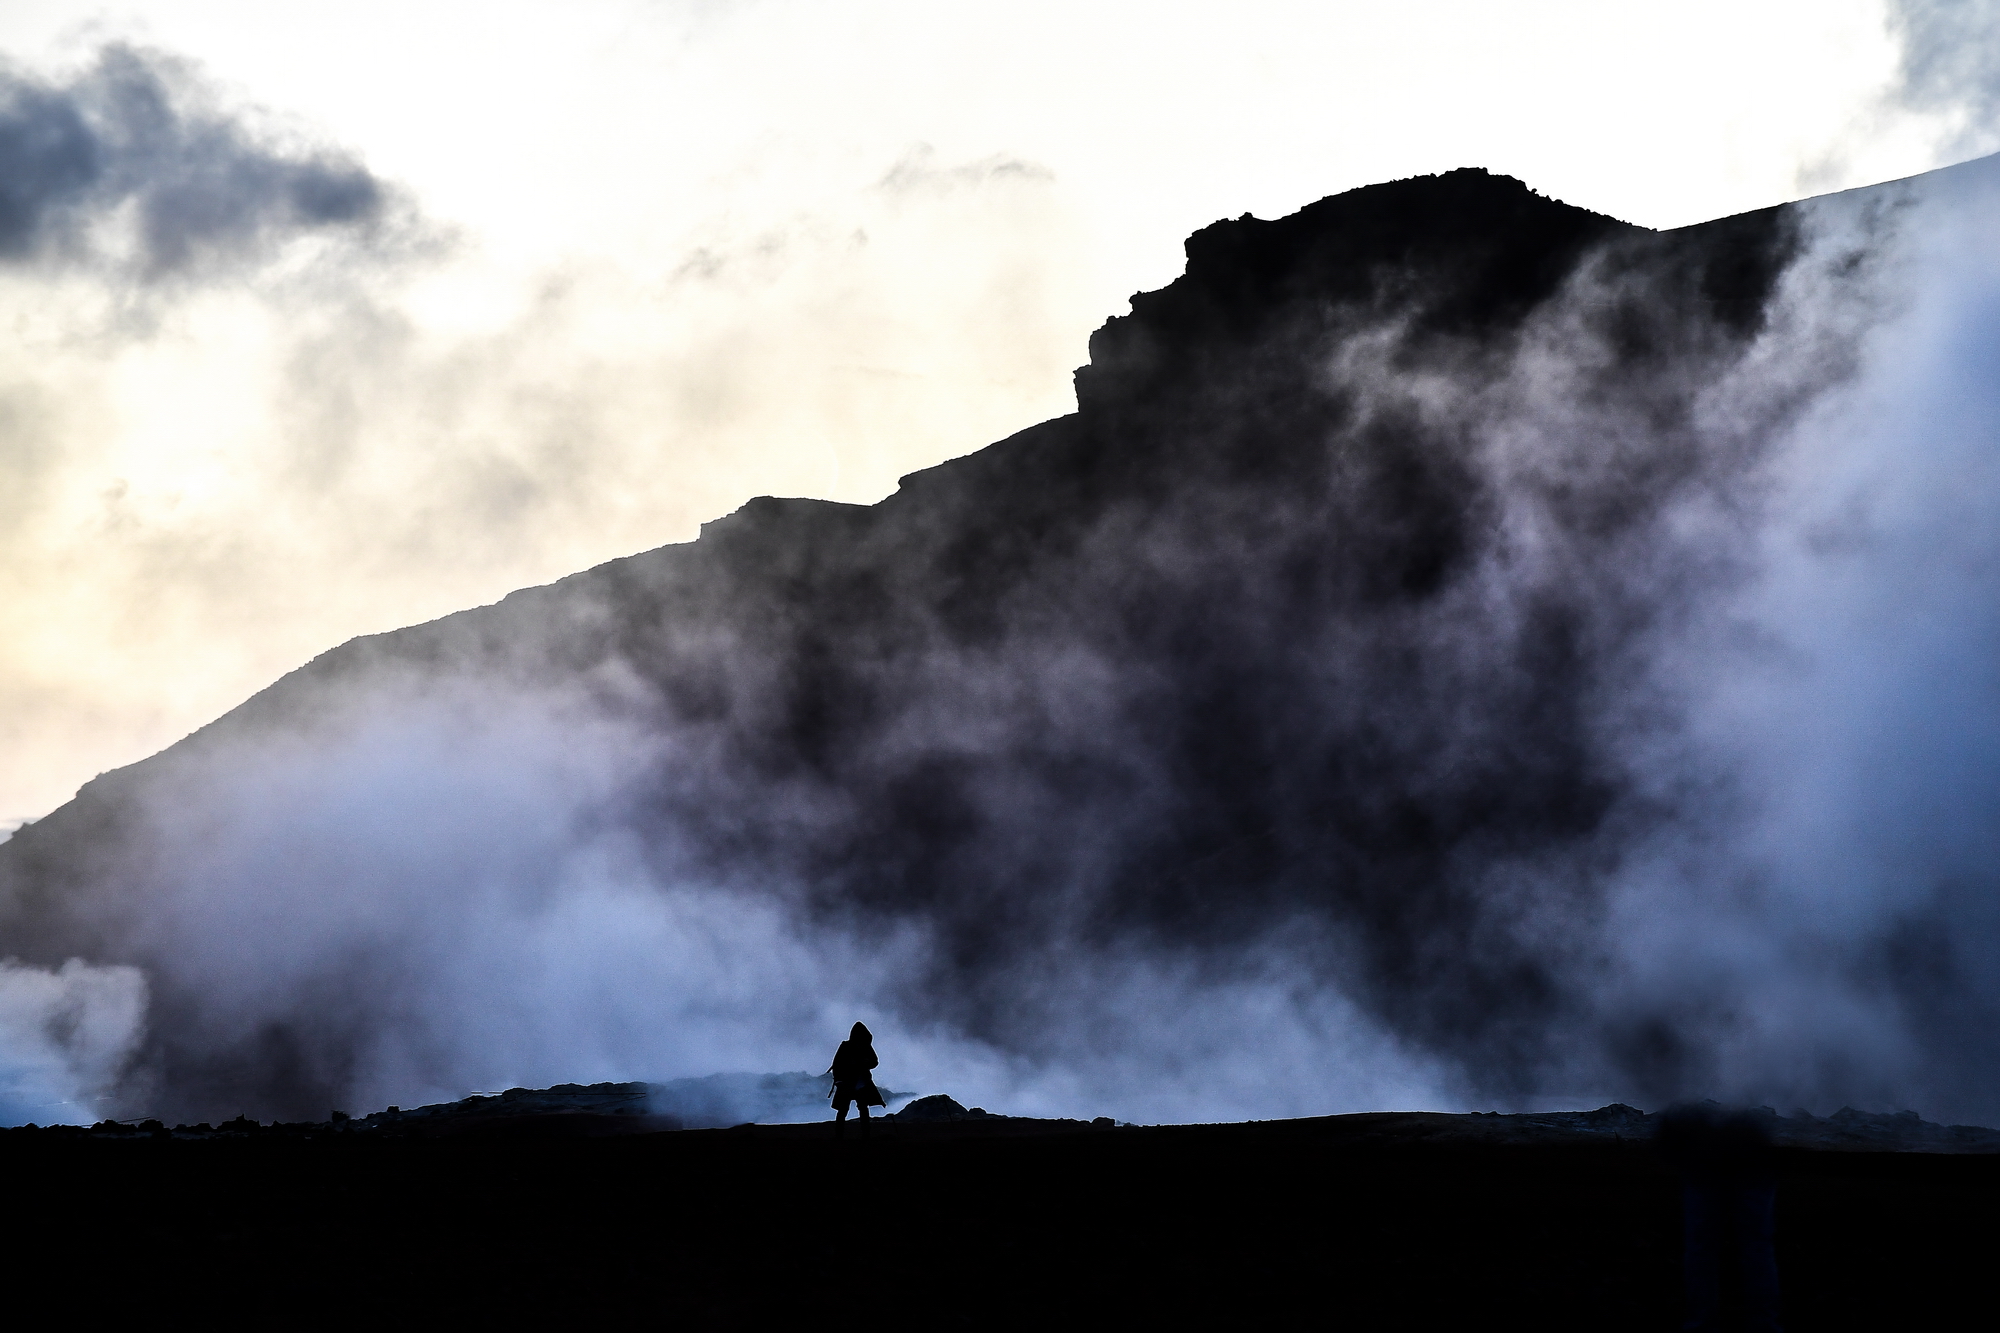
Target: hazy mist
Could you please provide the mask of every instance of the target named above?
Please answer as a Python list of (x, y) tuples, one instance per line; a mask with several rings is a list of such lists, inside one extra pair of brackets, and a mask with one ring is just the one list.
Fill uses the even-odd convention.
[[(1675, 238), (1581, 217), (1576, 261), (1555, 292), (1491, 336), (1453, 332), (1448, 280), (1411, 275), (1240, 345), (1217, 341), (1199, 379), (1146, 380), (1171, 300), (1196, 301), (1247, 221), (1195, 238), (1184, 295), (1148, 295), (1098, 336), (1079, 414), (925, 475), (879, 507), (754, 505), (703, 539), (328, 657), (203, 736), (103, 785), (71, 818), (116, 820), (67, 859), (68, 896), (16, 902), (12, 938), (51, 969), (82, 939), (90, 966), (9, 976), (95, 1017), (63, 1096), (138, 1113), (303, 1112), (320, 1100), (408, 1104), (496, 1086), (816, 1067), (847, 1022), (870, 1023), (892, 1084), (1003, 1110), (1171, 1119), (1723, 1097), (1811, 1107), (1909, 1105), (1935, 1118), (1993, 1118), (1995, 747), (1993, 390), (1985, 381), (2000, 303), (1992, 163)], [(1065, 458), (1117, 460), (1132, 482), (1072, 492)], [(987, 512), (1043, 526), (1030, 542), (978, 527)], [(137, 1052), (108, 1092), (103, 1052)]]

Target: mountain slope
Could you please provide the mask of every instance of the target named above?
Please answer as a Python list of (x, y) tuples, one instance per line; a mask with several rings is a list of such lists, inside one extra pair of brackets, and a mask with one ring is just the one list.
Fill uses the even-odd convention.
[[(549, 923), (611, 895), (660, 931), (711, 912), (721, 934), (765, 923), (689, 995), (789, 967), (802, 989), (728, 1000), (732, 1031), (801, 1031), (816, 992), (1036, 1068), (1077, 1068), (1159, 1050), (1165, 1063), (1279, 1040), (1205, 1005), (1291, 1005), (1287, 1041), (1391, 1070), (1375, 1082), (1518, 1098), (1555, 1085), (1650, 1099), (1716, 1086), (1719, 993), (1624, 994), (1608, 927), (1630, 868), (1668, 841), (1709, 840), (1733, 801), (1727, 774), (1676, 754), (1691, 706), (1655, 668), (1721, 595), (1752, 578), (1771, 459), (1822, 402), (1856, 377), (1918, 186), (1898, 185), (1657, 234), (1545, 199), (1506, 177), (1463, 171), (1355, 190), (1276, 221), (1222, 221), (1189, 238), (1187, 273), (1099, 330), (1077, 379), (1078, 411), (912, 477), (875, 507), (763, 498), (669, 546), (426, 625), (343, 644), (156, 758), (103, 777), (0, 849), (0, 941), (27, 963), (130, 964), (151, 983), (150, 1026), (114, 1093), (185, 1118), (217, 1108), (296, 1117), (366, 1094), (527, 1081), (579, 1035), (600, 1069), (551, 1070), (538, 1081), (699, 1073), (700, 1040), (603, 1034), (708, 1021), (691, 999), (639, 1012), (574, 998), (597, 984), (649, 984), (610, 924), (563, 944)], [(1366, 1057), (1297, 1033), (1373, 1032)], [(1888, 958), (1870, 976), (1894, 992), (1906, 966)]]

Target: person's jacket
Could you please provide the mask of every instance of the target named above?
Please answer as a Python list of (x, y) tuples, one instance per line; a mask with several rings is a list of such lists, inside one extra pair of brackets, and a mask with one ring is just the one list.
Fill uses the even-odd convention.
[(846, 1083), (858, 1082), (868, 1077), (870, 1072), (879, 1062), (871, 1044), (861, 1043), (849, 1039), (842, 1041), (832, 1062), (831, 1071), (837, 1082)]

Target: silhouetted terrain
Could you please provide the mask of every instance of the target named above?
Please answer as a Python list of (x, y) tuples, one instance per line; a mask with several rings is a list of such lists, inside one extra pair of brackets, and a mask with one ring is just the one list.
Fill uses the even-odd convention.
[[(1589, 1330), (1679, 1327), (1678, 1185), (1649, 1144), (1612, 1135), (1513, 1145), (1437, 1136), (1405, 1117), (1360, 1116), (1263, 1124), (1109, 1129), (1035, 1121), (881, 1125), (869, 1143), (833, 1142), (827, 1125), (591, 1137), (248, 1133), (116, 1142), (78, 1130), (0, 1132), (0, 1160), (30, 1208), (14, 1210), (6, 1243), (24, 1292), (62, 1294), (80, 1311), (111, 1320), (188, 1307), (216, 1326), (375, 1320), (664, 1320), (710, 1327), (796, 1321), (839, 1328), (909, 1323), (941, 1328), (1305, 1325), (1387, 1330), (1503, 1326)], [(1791, 1330), (1949, 1327), (1982, 1306), (1999, 1157), (1781, 1151), (1778, 1248)], [(828, 1297), (857, 1281), (869, 1295), (858, 1311)], [(120, 1203), (122, 1225), (103, 1229), (105, 1199)]]
[[(1470, 170), (1353, 190), (1276, 221), (1221, 221), (1189, 238), (1187, 273), (1096, 333), (1073, 413), (912, 477), (877, 506), (758, 498), (687, 544), (643, 553), (439, 622), (343, 644), (160, 756), (101, 778), (0, 849), (0, 941), (23, 961), (135, 965), (152, 989), (125, 1107), (165, 1115), (314, 1117), (370, 1088), (487, 1086), (531, 1021), (485, 1022), (488, 1009), (535, 1015), (547, 957), (585, 958), (585, 945), (502, 944), (487, 903), (560, 904), (586, 860), (643, 899), (780, 921), (843, 978), (866, 977), (873, 1009), (1036, 1067), (1077, 1067), (1143, 1046), (1164, 1080), (1181, 1044), (1254, 1056), (1268, 1038), (1224, 1025), (1200, 997), (1273, 987), (1307, 1033), (1369, 1031), (1450, 1086), (1504, 1099), (1560, 1082), (1650, 1101), (1765, 1086), (1840, 1102), (1896, 1089), (1934, 1115), (1975, 1116), (1995, 1098), (1985, 973), (1952, 951), (1986, 929), (1962, 896), (1908, 904), (1821, 983), (1892, 998), (1911, 1053), (1886, 1073), (1846, 1050), (1850, 1032), (1765, 1037), (1740, 1017), (1764, 1003), (1699, 970), (1661, 980), (1629, 960), (1667, 956), (1618, 934), (1635, 894), (1704, 857), (1689, 883), (1758, 883), (1712, 846), (1749, 801), (1688, 748), (1688, 700), (1655, 671), (1668, 642), (1750, 574), (1774, 444), (1858, 365), (1896, 224), (1928, 186), (1897, 185), (1658, 234), (1546, 199), (1513, 180)], [(1272, 1056), (1300, 1072), (1362, 1066), (1361, 1056)], [(551, 1049), (598, 1022), (582, 1010), (545, 1038)], [(1934, 178), (1984, 189), (1985, 162)], [(618, 990), (655, 984), (637, 962)]]
[[(88, 1129), (93, 1138), (113, 1142), (134, 1138), (310, 1138), (340, 1135), (428, 1138), (530, 1134), (555, 1138), (642, 1134), (691, 1129), (791, 1126), (809, 1139), (830, 1127), (826, 1076), (729, 1074), (655, 1084), (636, 1082), (512, 1089), (409, 1109), (393, 1106), (358, 1117), (339, 1111), (325, 1121), (265, 1124), (243, 1116), (215, 1125), (165, 1125), (157, 1120), (100, 1121)], [(1667, 1115), (1614, 1103), (1593, 1111), (1510, 1113), (1377, 1112), (1317, 1119), (1353, 1143), (1454, 1145), (1571, 1146), (1600, 1142), (1642, 1143), (1657, 1140)], [(1877, 1153), (2000, 1154), (2000, 1130), (1977, 1126), (1935, 1124), (1910, 1111), (1876, 1115), (1845, 1107), (1825, 1118), (1801, 1109), (1786, 1117), (1767, 1107), (1746, 1113), (1773, 1145), (1793, 1149)], [(966, 1122), (991, 1133), (1040, 1135), (1084, 1128), (1132, 1128), (1107, 1116), (1084, 1121), (1012, 1115), (964, 1105), (945, 1093), (922, 1096), (883, 1090), (891, 1109), (877, 1113), (875, 1126), (891, 1125), (900, 1136)], [(79, 1126), (54, 1126), (71, 1133)]]

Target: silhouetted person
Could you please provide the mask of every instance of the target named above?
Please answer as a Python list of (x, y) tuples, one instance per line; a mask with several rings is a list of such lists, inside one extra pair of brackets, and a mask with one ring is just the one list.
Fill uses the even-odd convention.
[(1777, 1333), (1781, 1329), (1774, 1235), (1776, 1180), (1769, 1136), (1763, 1123), (1751, 1113), (1726, 1111), (1712, 1103), (1671, 1109), (1663, 1119), (1658, 1141), (1662, 1152), (1682, 1171), (1683, 1267), (1687, 1298), (1686, 1331), (1724, 1329), (1725, 1293), (1733, 1287), (1742, 1316), (1741, 1327), (1751, 1333)]
[(862, 1023), (856, 1021), (848, 1038), (839, 1045), (828, 1072), (833, 1076), (831, 1098), (836, 1114), (836, 1137), (842, 1136), (850, 1102), (858, 1107), (864, 1138), (869, 1133), (869, 1106), (884, 1106), (884, 1099), (874, 1083), (871, 1072), (879, 1062), (872, 1046), (872, 1035)]

